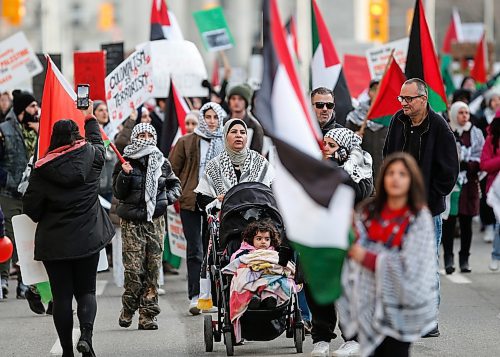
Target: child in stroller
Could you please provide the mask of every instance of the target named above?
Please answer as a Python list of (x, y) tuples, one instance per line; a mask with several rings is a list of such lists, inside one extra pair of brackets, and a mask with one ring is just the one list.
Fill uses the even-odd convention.
[(230, 262), (221, 272), (232, 275), (229, 304), (230, 308), (230, 318), (234, 328), (235, 339), (238, 344), (241, 340), (240, 317), (248, 310), (271, 310), (289, 301), (291, 297), (296, 291), (296, 286), (294, 281), (295, 267), (292, 261), (280, 262), (278, 250), (281, 242), (278, 231), (271, 220), (267, 219), (250, 223), (242, 234), (243, 240), (240, 247), (231, 257)]

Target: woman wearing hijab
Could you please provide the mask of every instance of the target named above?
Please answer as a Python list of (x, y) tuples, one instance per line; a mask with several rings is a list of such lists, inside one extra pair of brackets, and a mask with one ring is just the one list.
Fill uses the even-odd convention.
[(247, 148), (247, 125), (240, 119), (230, 119), (224, 126), (223, 134), (224, 136), (224, 150), (207, 164), (205, 172), (202, 176), (200, 181), (194, 192), (197, 192), (197, 202), (203, 207), (215, 199), (217, 199), (222, 202), (226, 193), (234, 186), (243, 182), (260, 182), (268, 186), (270, 186), (274, 177), (274, 172), (268, 161), (261, 155), (257, 152)]
[(191, 302), (189, 308), (191, 314), (196, 315), (201, 312), (197, 307), (200, 289), (199, 278), (206, 243), (201, 236), (206, 232), (206, 228), (202, 229), (202, 225), (206, 225), (206, 217), (203, 211), (196, 206), (196, 195), (194, 191), (198, 184), (201, 176), (204, 172), (206, 164), (223, 150), (222, 124), (226, 114), (220, 105), (210, 102), (202, 106), (199, 113), (198, 120), (199, 124), (192, 134), (187, 134), (179, 139), (169, 156), (173, 171), (180, 179), (183, 193), (180, 199), (180, 213), (187, 242), (188, 295)]
[(114, 234), (113, 226), (98, 199), (98, 181), (104, 162), (104, 146), (97, 121), (93, 114), (91, 101), (89, 108), (83, 111), (85, 118), (85, 139), (81, 137), (77, 124), (72, 119), (60, 120), (54, 124), (48, 153), (41, 159), (37, 161), (29, 179), (29, 184), (23, 199), (23, 211), (34, 221), (38, 223), (36, 231), (34, 258), (43, 262), (49, 278), (53, 299), (53, 319), (63, 351), (63, 357), (73, 357), (73, 344), (72, 340), (73, 322), (72, 301), (74, 296), (77, 303), (77, 314), (80, 325), (81, 336), (76, 348), (85, 356), (95, 356), (92, 346), (92, 332), (97, 309), (96, 295), (96, 278), (99, 253), (111, 240)]
[(453, 246), (457, 216), (460, 226), (461, 248), (459, 254), (459, 264), (462, 274), (471, 272), (468, 262), (472, 237), (472, 218), (479, 214), (479, 201), (480, 197), (479, 184), (480, 158), (484, 143), (484, 138), (482, 132), (470, 122), (469, 108), (466, 103), (459, 101), (452, 104), (450, 111), (450, 126), (456, 138), (460, 161), (460, 171), (457, 182), (453, 191), (449, 198), (448, 211), (448, 218), (443, 221), (442, 239), (444, 252), (444, 262), (446, 273), (451, 275), (455, 270), (454, 263)]
[(118, 322), (121, 327), (130, 327), (135, 310), (139, 309), (139, 320), (138, 329), (153, 330), (159, 329), (155, 317), (161, 312), (158, 303), (158, 277), (162, 259), (165, 228), (164, 216), (167, 206), (177, 201), (181, 194), (180, 182), (172, 170), (170, 164), (156, 146), (157, 140), (156, 132), (153, 126), (147, 123), (140, 123), (133, 128), (131, 139), (131, 144), (124, 148), (124, 158), (129, 161), (115, 167), (113, 178), (114, 195), (119, 201), (117, 208), (117, 214), (121, 219), (121, 226), (123, 246), (122, 253), (125, 272), (124, 291), (122, 298), (122, 310)]

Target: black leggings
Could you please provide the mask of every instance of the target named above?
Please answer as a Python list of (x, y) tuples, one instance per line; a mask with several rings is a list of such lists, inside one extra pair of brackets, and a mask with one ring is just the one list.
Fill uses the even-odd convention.
[(96, 295), (95, 297), (97, 268), (99, 258), (99, 252), (89, 257), (75, 260), (53, 261), (45, 261), (43, 262), (49, 277), (53, 299), (53, 320), (63, 349), (72, 347), (73, 314), (72, 309), (72, 300), (74, 295), (77, 302), (77, 314), (80, 325), (89, 324), (93, 326), (97, 310)]
[[(461, 247), (460, 249), (459, 256), (463, 259), (467, 259), (470, 253), (470, 250), (472, 238), (472, 216), (464, 215), (459, 215), (458, 217), (460, 228)], [(443, 220), (442, 236), (442, 240), (445, 258), (447, 256), (453, 256), (453, 252), (455, 229), (457, 216), (449, 216), (448, 220)]]
[(410, 342), (402, 342), (395, 339), (391, 337), (386, 337), (380, 345), (376, 349), (371, 357), (382, 357), (386, 356), (395, 357), (409, 357)]

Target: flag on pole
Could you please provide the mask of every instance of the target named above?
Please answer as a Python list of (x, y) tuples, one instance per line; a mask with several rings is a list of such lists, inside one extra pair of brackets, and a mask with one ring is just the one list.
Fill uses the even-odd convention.
[(287, 42), (290, 48), (297, 63), (301, 62), (299, 51), (297, 30), (295, 16), (291, 15), (285, 26), (286, 31), (287, 35)]
[(312, 89), (320, 87), (325, 87), (333, 90), (336, 104), (335, 110), (336, 120), (341, 125), (345, 124), (347, 114), (353, 110), (351, 97), (343, 71), (342, 66), (325, 22), (317, 5), (316, 0), (312, 0), (312, 39), (313, 55), (311, 63)]
[(170, 92), (167, 99), (166, 106), (165, 119), (162, 128), (162, 132), (160, 149), (167, 158), (172, 147), (180, 136), (186, 134), (185, 122), (184, 121), (186, 114), (189, 112), (189, 108), (183, 97), (181, 97), (171, 78), (170, 81)]
[(410, 35), (405, 73), (408, 79), (415, 78), (419, 78), (427, 83), (429, 96), (428, 101), (433, 110), (437, 112), (442, 112), (447, 110), (447, 101), (443, 82), (439, 67), (435, 49), (430, 34), (421, 0), (416, 0)]
[(47, 62), (47, 69), (42, 100), (42, 107), (40, 120), (38, 146), (38, 158), (44, 157), (49, 147), (52, 130), (54, 123), (62, 119), (72, 119), (78, 124), (82, 137), (84, 132), (84, 116), (81, 111), (76, 108), (76, 94), (71, 86), (63, 76), (57, 67), (52, 61), (49, 56), (46, 56)]
[(400, 67), (392, 55), (391, 56), (385, 72), (379, 84), (376, 97), (375, 97), (367, 114), (367, 120), (371, 120), (377, 123), (385, 126), (389, 126), (392, 116), (401, 109), (401, 103), (397, 100), (397, 96), (399, 96), (401, 88), (406, 79), (406, 78)]
[(488, 68), (488, 60), (486, 38), (486, 32), (484, 32), (482, 37), (477, 47), (476, 52), (474, 58), (474, 63), (473, 67), (470, 72), (470, 76), (475, 80), (478, 86), (482, 86), (486, 84), (487, 80)]
[(276, 0), (263, 0), (264, 75), (261, 88), (256, 97), (256, 116), (260, 118), (266, 132), (272, 139), (277, 151), (276, 174), (272, 187), (287, 229), (287, 236), (295, 250), (299, 253), (307, 284), (317, 302), (323, 304), (334, 301), (341, 293), (340, 278), (341, 269), (349, 244), (349, 233), (354, 196), (353, 190), (345, 185), (346, 173), (341, 169), (335, 168), (327, 162), (323, 161), (319, 144), (320, 132), (317, 121), (313, 120), (287, 44), (285, 32), (280, 17)]
[(456, 89), (452, 78), (451, 67), (453, 60), (451, 53), (451, 46), (453, 42), (462, 42), (463, 37), (462, 32), (462, 27), (460, 17), (457, 9), (453, 8), (451, 19), (447, 30), (445, 36), (442, 47), (441, 54), (441, 71), (443, 78), (446, 90), (446, 95), (448, 96), (452, 95), (455, 90)]
[(211, 83), (212, 87), (218, 86), (220, 84), (219, 73), (219, 63), (217, 58), (215, 58), (213, 67), (212, 72), (211, 79)]
[(173, 13), (168, 10), (165, 0), (153, 0), (152, 3), (151, 17), (150, 22), (151, 26), (150, 35), (150, 41), (161, 40), (165, 39), (170, 40), (184, 40), (182, 33), (175, 17)]

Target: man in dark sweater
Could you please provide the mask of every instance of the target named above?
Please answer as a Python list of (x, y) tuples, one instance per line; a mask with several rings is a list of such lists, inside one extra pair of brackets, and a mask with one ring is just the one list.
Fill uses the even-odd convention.
[(333, 91), (327, 88), (323, 87), (319, 87), (314, 89), (311, 93), (311, 103), (322, 132), (323, 137), (329, 130), (336, 128), (341, 128), (344, 127), (336, 122), (335, 111), (335, 103)]
[[(410, 153), (417, 161), (423, 174), (427, 195), (428, 206), (433, 216), (436, 230), (436, 253), (439, 257), (442, 223), (441, 214), (445, 209), (445, 198), (452, 190), (458, 177), (459, 167), (458, 154), (453, 133), (442, 116), (433, 111), (428, 104), (428, 92), (426, 83), (418, 78), (408, 79), (403, 85), (398, 98), (403, 108), (392, 117), (383, 151), (384, 158), (391, 153), (401, 151)], [(436, 323), (436, 328), (427, 337), (439, 337), (439, 331)], [(437, 285), (439, 286), (439, 273), (437, 272)]]

